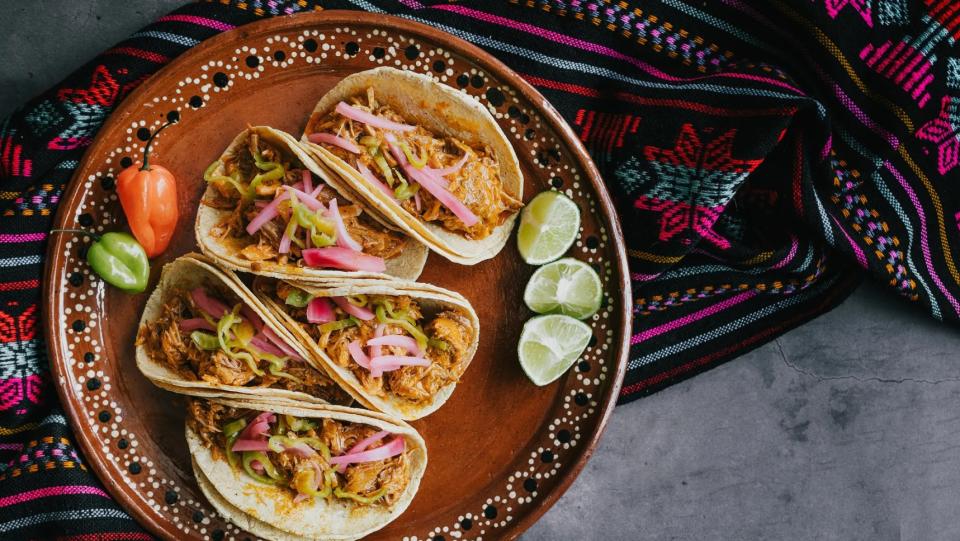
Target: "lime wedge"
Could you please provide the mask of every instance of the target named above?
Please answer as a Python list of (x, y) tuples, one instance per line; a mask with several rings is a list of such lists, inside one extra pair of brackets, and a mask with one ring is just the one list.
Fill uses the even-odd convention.
[(522, 210), (517, 242), (520, 254), (528, 264), (539, 265), (558, 259), (567, 251), (578, 235), (580, 224), (580, 216), (579, 207), (570, 199), (557, 191), (545, 191), (534, 197)]
[(524, 301), (531, 310), (540, 314), (558, 313), (583, 320), (595, 314), (600, 307), (603, 293), (600, 277), (589, 264), (572, 258), (564, 258), (541, 267), (531, 276), (524, 293)]
[(520, 364), (531, 381), (538, 386), (546, 385), (557, 379), (573, 365), (586, 348), (592, 335), (592, 329), (583, 322), (565, 315), (554, 314), (534, 317), (527, 321), (521, 333), (518, 349)]

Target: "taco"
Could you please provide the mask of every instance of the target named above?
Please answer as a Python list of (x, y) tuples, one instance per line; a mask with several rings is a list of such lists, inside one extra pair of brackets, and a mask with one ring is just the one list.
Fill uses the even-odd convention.
[(186, 436), (198, 484), (211, 504), (226, 518), (248, 532), (268, 539), (353, 540), (378, 530), (396, 518), (409, 504), (417, 490), (427, 463), (426, 445), (418, 433), (407, 424), (373, 412), (338, 406), (287, 406), (261, 400), (252, 401), (192, 399), (187, 407)]
[(254, 290), (274, 316), (311, 349), (330, 375), (365, 406), (407, 420), (419, 419), (436, 410), (448, 399), (473, 358), (479, 342), (479, 320), (469, 302), (458, 294), (427, 284), (396, 281), (370, 281), (323, 285), (290, 282), (262, 277), (254, 283)]
[(205, 257), (194, 254), (181, 257), (163, 267), (160, 282), (148, 300), (140, 321), (136, 342), (136, 365), (146, 377), (162, 388), (199, 396), (269, 396), (287, 400), (316, 403), (350, 404), (354, 399), (324, 372), (309, 361), (313, 355), (289, 333), (231, 272), (218, 270)]
[(268, 127), (251, 127), (239, 134), (220, 158), (208, 167), (203, 176), (208, 185), (197, 213), (196, 238), (202, 251), (223, 267), (295, 278), (302, 276), (318, 279), (393, 276), (410, 280), (419, 276), (428, 254), (426, 247), (387, 225), (379, 215), (368, 211), (361, 199), (342, 186), (338, 178), (316, 163), (290, 135)]
[(383, 67), (349, 75), (322, 97), (308, 121), (301, 143), (387, 218), (438, 253), (455, 262), (470, 264), (495, 256), (505, 245), (522, 202), (523, 178), (513, 147), (488, 110), (469, 96), (424, 75)]

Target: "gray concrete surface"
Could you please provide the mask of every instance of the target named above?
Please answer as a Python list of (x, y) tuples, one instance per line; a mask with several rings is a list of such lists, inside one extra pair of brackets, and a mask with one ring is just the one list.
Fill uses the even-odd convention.
[[(617, 409), (594, 457), (566, 495), (524, 537), (525, 541), (612, 539), (743, 540), (807, 539), (920, 540), (960, 539), (960, 331), (931, 321), (921, 312), (868, 283), (838, 309), (737, 360), (660, 393)], [(180, 1), (134, 2), (119, 0), (97, 0), (84, 2), (4, 2), (4, 33), (0, 38), (0, 58), (7, 60), (0, 74), (0, 116), (67, 74), (70, 70)]]

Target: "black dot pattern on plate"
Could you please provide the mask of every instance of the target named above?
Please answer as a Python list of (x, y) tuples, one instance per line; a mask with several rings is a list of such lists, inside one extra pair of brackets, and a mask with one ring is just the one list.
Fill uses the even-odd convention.
[(69, 280), (70, 284), (75, 287), (78, 287), (82, 285), (84, 281), (83, 275), (79, 272), (75, 272), (70, 275)]
[(345, 51), (347, 54), (352, 56), (358, 54), (360, 47), (356, 42), (350, 41), (345, 46)]
[(377, 59), (381, 59), (385, 57), (385, 49), (382, 47), (375, 47), (372, 52), (372, 55)]
[(192, 108), (197, 109), (203, 106), (203, 101), (200, 96), (194, 95), (189, 100), (189, 104)]
[(442, 72), (446, 69), (446, 65), (444, 61), (442, 60), (438, 60), (433, 63), (433, 70), (438, 73)]
[(245, 60), (246, 65), (251, 68), (255, 68), (259, 65), (260, 61), (258, 56), (254, 55), (248, 55)]
[(557, 440), (563, 443), (569, 443), (571, 440), (571, 433), (565, 429), (561, 429), (557, 434)]
[(577, 405), (581, 406), (585, 406), (588, 402), (588, 398), (586, 394), (580, 392), (575, 395), (574, 400)]
[(273, 57), (277, 62), (281, 62), (285, 60), (286, 56), (285, 52), (281, 50), (277, 50), (279, 51), (275, 51)]
[(505, 97), (502, 91), (494, 87), (492, 87), (487, 90), (486, 95), (487, 100), (495, 107), (500, 107), (505, 102)]
[(463, 530), (469, 530), (473, 527), (473, 522), (471, 518), (465, 518), (460, 521), (460, 525)]
[(525, 113), (521, 113), (520, 117), (520, 121), (524, 124), (525, 124), (529, 123), (531, 119), (529, 115)]
[(129, 442), (124, 438), (121, 438), (118, 442), (117, 444), (118, 448), (122, 450), (127, 448), (129, 446)]
[(223, 530), (217, 529), (211, 533), (211, 539), (214, 541), (222, 541), (225, 537), (225, 533)]
[(229, 82), (228, 76), (223, 72), (216, 72), (213, 77), (213, 81), (215, 85), (222, 88), (227, 86)]
[(85, 246), (81, 246), (78, 250), (78, 259), (83, 260), (85, 260), (87, 255), (88, 247), (87, 245), (83, 245)]
[(101, 411), (98, 416), (98, 419), (102, 422), (107, 422), (111, 419), (111, 415), (110, 412), (106, 411)]
[(526, 491), (531, 493), (537, 490), (538, 486), (537, 481), (533, 479), (529, 478), (524, 481), (523, 486)]
[(415, 45), (410, 45), (405, 49), (404, 53), (407, 59), (412, 60), (416, 59), (420, 53), (419, 48)]
[(304, 41), (303, 45), (304, 49), (310, 52), (315, 52), (318, 47), (317, 41), (311, 38)]
[(72, 329), (76, 332), (82, 332), (86, 327), (86, 323), (82, 320), (75, 320), (72, 324)]
[(556, 189), (558, 189), (562, 188), (563, 184), (563, 182), (562, 178), (558, 177), (553, 177), (550, 182), (552, 186)]
[(531, 128), (529, 128), (525, 130), (524, 137), (525, 139), (529, 140), (533, 139), (535, 135), (535, 131)]
[(142, 127), (137, 130), (136, 135), (139, 140), (144, 141), (148, 141), (151, 135), (151, 131), (146, 127)]
[(134, 163), (132, 158), (126, 156), (122, 158), (121, 157), (120, 163), (123, 168), (126, 168), (130, 166)]
[(546, 450), (541, 453), (540, 457), (542, 462), (546, 463), (550, 463), (554, 460), (554, 456), (553, 452), (549, 450)]
[(433, 541), (446, 541), (444, 536), (442, 535), (437, 535), (433, 537)]
[(584, 373), (589, 372), (591, 368), (591, 366), (589, 362), (584, 360), (585, 361), (580, 361), (577, 366), (579, 372)]
[(142, 467), (139, 462), (133, 462), (128, 466), (128, 470), (129, 470), (131, 474), (137, 475), (138, 474), (142, 471)]
[(102, 189), (109, 191), (114, 189), (115, 185), (115, 179), (111, 176), (103, 176), (100, 181)]
[(591, 335), (590, 342), (589, 340), (588, 347), (592, 347), (595, 346), (598, 340), (595, 335)]
[(192, 517), (193, 521), (199, 523), (203, 521), (204, 517), (204, 513), (198, 510), (194, 512)]
[(508, 115), (512, 118), (517, 118), (520, 116), (521, 112), (519, 108), (514, 105), (511, 105), (508, 109)]
[(485, 507), (483, 512), (485, 517), (489, 519), (493, 519), (497, 517), (497, 508), (491, 505)]
[(478, 75), (473, 75), (471, 78), (470, 82), (473, 87), (478, 88), (482, 88), (484, 85), (484, 79), (482, 76)]
[(469, 83), (470, 81), (468, 75), (464, 74), (461, 74), (457, 79), (456, 81), (458, 86), (462, 87), (466, 87)]
[(166, 118), (168, 122), (170, 122), (174, 123), (179, 122), (180, 118), (180, 114), (179, 111), (174, 110), (167, 113)]
[(97, 378), (92, 378), (87, 381), (86, 386), (89, 391), (94, 391), (100, 388), (101, 384), (100, 380)]
[(85, 363), (93, 363), (95, 359), (95, 355), (91, 352), (86, 352), (83, 358)]
[(165, 502), (169, 505), (175, 504), (179, 499), (179, 495), (176, 491), (172, 490), (167, 490), (165, 494)]
[(89, 227), (93, 225), (94, 221), (92, 216), (88, 213), (82, 213), (78, 218), (78, 222), (80, 226), (85, 227)]
[(599, 247), (599, 239), (595, 236), (588, 236), (585, 241), (586, 246), (591, 249), (595, 249)]

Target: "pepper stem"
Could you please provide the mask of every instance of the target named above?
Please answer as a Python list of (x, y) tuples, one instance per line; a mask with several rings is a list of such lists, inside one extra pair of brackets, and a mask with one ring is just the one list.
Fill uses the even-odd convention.
[(100, 240), (101, 236), (95, 233), (89, 231), (78, 229), (52, 229), (49, 233), (59, 233), (57, 232), (79, 234), (93, 238), (95, 242)]
[(150, 136), (145, 146), (143, 156), (143, 164), (139, 171), (150, 171), (149, 162), (149, 156), (151, 147), (154, 140), (157, 135), (170, 125), (177, 123), (177, 120), (169, 120)]

